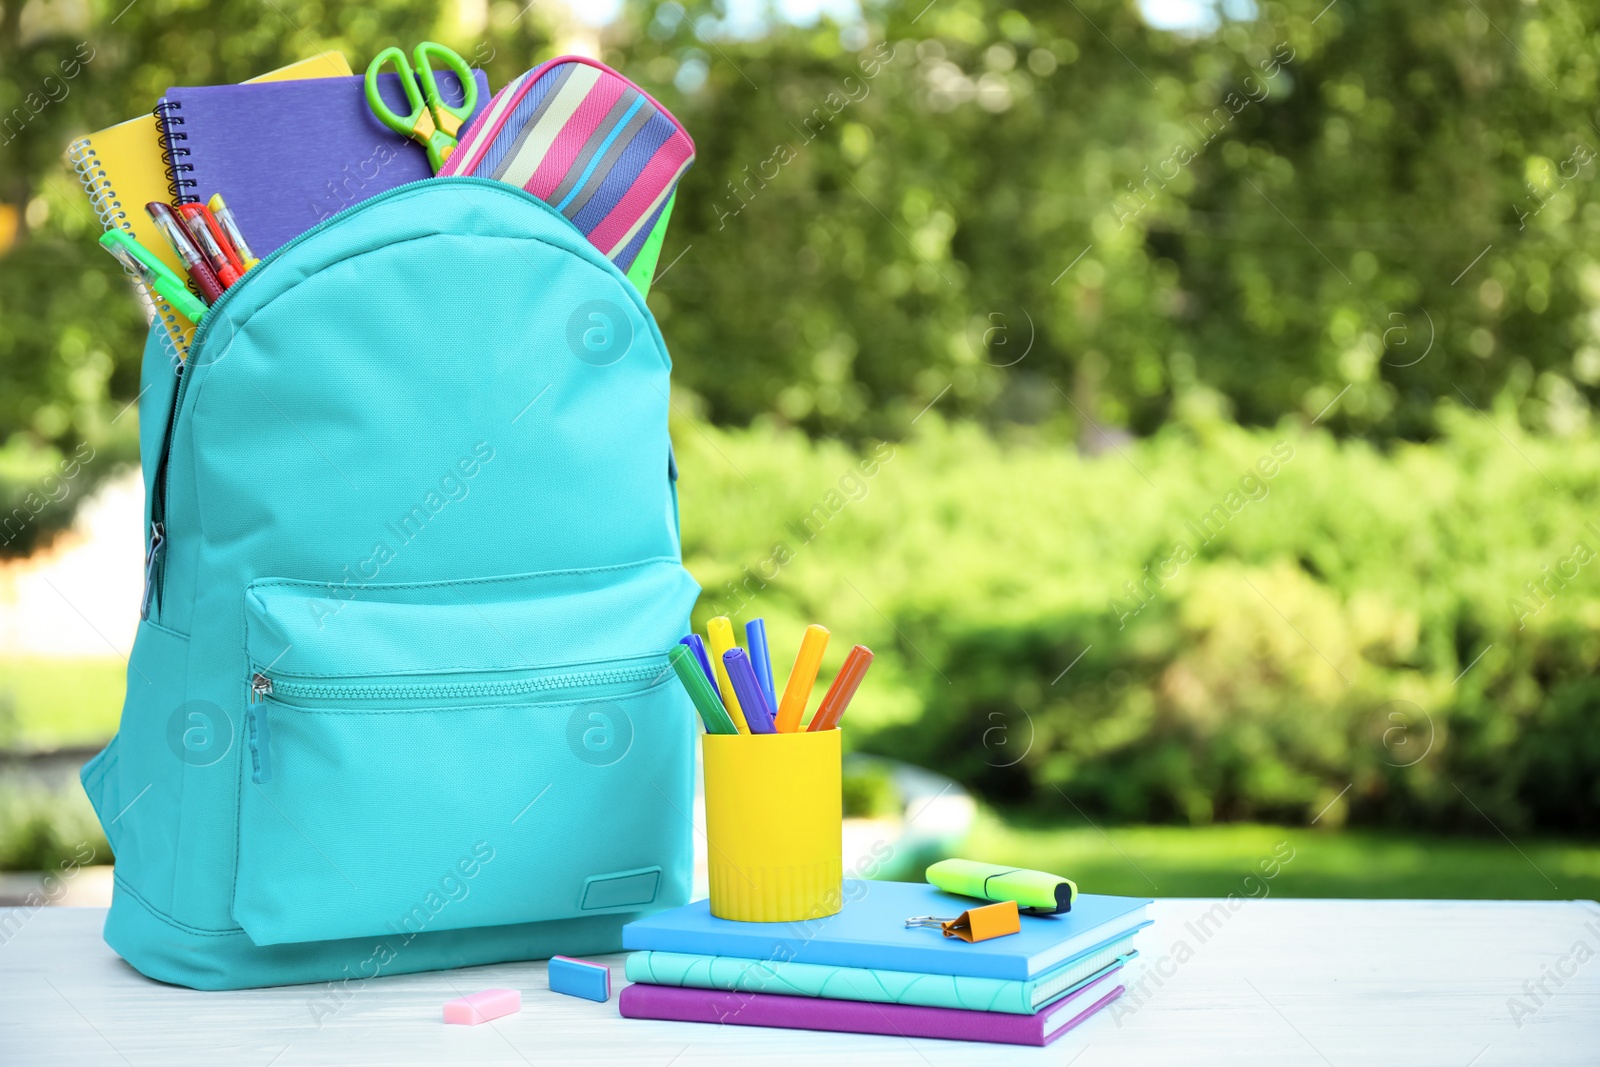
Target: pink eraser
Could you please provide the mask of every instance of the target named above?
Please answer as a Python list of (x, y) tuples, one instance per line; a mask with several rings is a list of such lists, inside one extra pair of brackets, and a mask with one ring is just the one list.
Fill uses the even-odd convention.
[(453, 1024), (477, 1025), (521, 1010), (521, 991), (510, 989), (487, 989), (444, 1003), (443, 1008), (444, 1023)]

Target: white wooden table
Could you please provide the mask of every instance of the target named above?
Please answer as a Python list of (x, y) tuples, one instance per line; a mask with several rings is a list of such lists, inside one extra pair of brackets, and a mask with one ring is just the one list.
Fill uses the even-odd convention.
[[(1128, 1065), (1146, 1063), (1466, 1066), (1600, 1064), (1600, 905), (1590, 902), (1295, 901), (1266, 899), (1199, 926), (1214, 901), (1163, 900), (1151, 909), (1157, 923), (1140, 935), (1145, 965), (1170, 977), (1148, 978), (1141, 1001), (1131, 991), (1118, 1015), (1110, 1009), (1047, 1049), (621, 1019), (614, 1000), (604, 1005), (551, 994), (541, 962), (375, 979), (318, 1026), (309, 1004), (319, 987), (204, 993), (157, 984), (124, 965), (101, 941), (102, 909), (39, 909), (0, 948), (0, 1064), (290, 1067), (315, 1064), (515, 1066), (529, 1064), (753, 1065), (870, 1063), (876, 1067), (941, 1067), (974, 1064)], [(445, 1026), (439, 1019), (442, 1001), (493, 985), (522, 989), (523, 1012), (480, 1027)], [(622, 956), (604, 957), (620, 989)]]

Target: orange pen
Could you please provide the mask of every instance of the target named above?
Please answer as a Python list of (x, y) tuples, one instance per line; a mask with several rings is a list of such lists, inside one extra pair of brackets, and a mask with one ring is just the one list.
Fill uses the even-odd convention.
[(828, 730), (836, 727), (860, 685), (874, 658), (870, 649), (862, 645), (857, 645), (852, 648), (838, 674), (828, 690), (810, 724), (808, 731)]
[(176, 207), (195, 242), (206, 256), (224, 289), (230, 286), (244, 273), (244, 263), (233, 249), (220, 225), (207, 207), (198, 203), (186, 203)]
[(781, 733), (798, 731), (801, 718), (803, 717), (830, 634), (824, 626), (810, 625), (805, 632), (795, 662), (788, 679), (776, 720), (777, 731)]

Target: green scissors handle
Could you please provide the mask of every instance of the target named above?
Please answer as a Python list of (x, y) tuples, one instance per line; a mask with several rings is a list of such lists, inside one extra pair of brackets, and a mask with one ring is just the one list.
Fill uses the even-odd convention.
[[(389, 128), (424, 145), (433, 171), (437, 173), (454, 150), (462, 124), (471, 116), (477, 103), (478, 87), (469, 67), (460, 55), (446, 46), (426, 41), (415, 47), (412, 64), (398, 47), (385, 48), (373, 58), (365, 74), (365, 95), (369, 106), (380, 121)], [(386, 65), (392, 65), (399, 78), (410, 112), (405, 115), (396, 114), (383, 100), (378, 89), (378, 75)], [(463, 103), (458, 107), (445, 103), (439, 90), (432, 65), (436, 60), (457, 75), (464, 93)]]

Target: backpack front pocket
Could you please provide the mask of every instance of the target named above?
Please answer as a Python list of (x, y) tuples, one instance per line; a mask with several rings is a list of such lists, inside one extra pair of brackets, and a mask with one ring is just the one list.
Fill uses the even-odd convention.
[(258, 945), (389, 934), (405, 940), (428, 931), (545, 921), (674, 905), (687, 900), (691, 832), (694, 716), (664, 656), (683, 627), (695, 584), (674, 560), (627, 567), (486, 581), (364, 588), (359, 599), (329, 602), (327, 587), (294, 582), (257, 582), (246, 596), (249, 706), (233, 916)]

